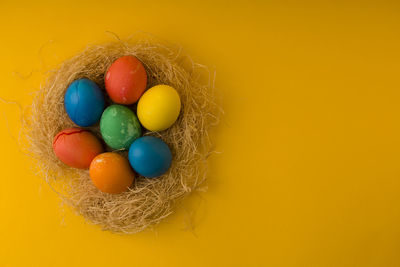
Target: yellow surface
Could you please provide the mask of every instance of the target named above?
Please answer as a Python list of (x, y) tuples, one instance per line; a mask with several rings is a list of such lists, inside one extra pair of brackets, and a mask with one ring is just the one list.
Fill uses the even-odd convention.
[(139, 30), (151, 33), (182, 45), (197, 61), (217, 69), (216, 85), (221, 96), (226, 115), (221, 125), (215, 132), (216, 149), (223, 153), (211, 157), (209, 192), (191, 197), (187, 203), (197, 208), (194, 217), (195, 229), (190, 231), (187, 226), (190, 210), (183, 207), (154, 230), (130, 236), (123, 236), (101, 231), (59, 204), (58, 198), (41, 180), (30, 173), (29, 161), (18, 150), (7, 129), (7, 119), (11, 135), (17, 136), (18, 108), (1, 103), (1, 122), (0, 247), (0, 266), (400, 266), (400, 41), (400, 4), (395, 1), (177, 1), (169, 3), (154, 1), (70, 1), (63, 3), (57, 1), (1, 2), (0, 30), (1, 34), (0, 97), (29, 105), (32, 92), (44, 78), (39, 70), (48, 69), (76, 53), (88, 44), (114, 40), (106, 31), (112, 31), (124, 38)]

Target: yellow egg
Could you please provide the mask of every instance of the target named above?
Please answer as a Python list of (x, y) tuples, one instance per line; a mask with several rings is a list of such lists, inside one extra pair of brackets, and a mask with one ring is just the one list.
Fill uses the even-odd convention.
[(139, 120), (143, 126), (147, 129), (151, 131), (161, 131), (166, 129), (170, 127), (177, 119), (179, 115), (181, 107), (180, 97), (176, 90), (170, 86), (166, 85), (156, 85), (145, 92), (139, 100), (137, 108), (137, 115)]

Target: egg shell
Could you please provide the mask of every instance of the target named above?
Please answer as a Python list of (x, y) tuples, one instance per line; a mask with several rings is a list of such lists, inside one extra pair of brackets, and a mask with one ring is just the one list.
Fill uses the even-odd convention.
[(121, 193), (127, 190), (129, 186), (131, 186), (135, 178), (135, 174), (131, 168), (127, 159), (121, 155), (113, 152), (107, 152), (99, 155), (95, 157), (90, 165), (89, 173), (92, 181), (97, 188), (103, 192), (112, 194), (116, 194)]
[(53, 149), (56, 155), (61, 161), (67, 165), (72, 167), (81, 169), (85, 169), (89, 168), (91, 162), (96, 156), (104, 151), (103, 146), (100, 141), (97, 137), (87, 130), (79, 128), (70, 128), (62, 131), (58, 133), (55, 137), (53, 141)]
[(120, 105), (112, 105), (107, 107), (103, 113), (100, 122), (100, 130), (103, 138), (107, 145), (114, 149), (129, 149), (129, 147), (134, 140), (141, 136), (141, 126), (136, 116), (132, 110), (127, 107)]
[(87, 78), (76, 80), (70, 84), (65, 94), (64, 99), (65, 110), (72, 121), (79, 126), (84, 127), (91, 126), (95, 124), (99, 121), (105, 106), (105, 102), (103, 94), (101, 90), (96, 83), (88, 79)]
[(161, 139), (156, 137), (150, 136), (144, 136), (134, 141), (130, 147), (128, 156), (130, 164), (136, 172), (145, 177), (152, 178), (159, 176), (163, 174), (170, 168), (172, 159), (172, 155), (170, 150), (167, 144)]
[(166, 129), (173, 125), (177, 119), (179, 115), (181, 107), (181, 103), (179, 95), (175, 89), (170, 86), (166, 85), (156, 85), (145, 92), (138, 102), (137, 111), (138, 118), (142, 125), (147, 129), (151, 131), (161, 131)]
[(143, 65), (136, 57), (132, 56), (123, 56), (114, 61), (107, 71), (105, 77), (105, 86), (108, 94), (114, 103), (127, 105), (136, 103), (146, 88), (147, 82), (147, 74), (145, 69)]

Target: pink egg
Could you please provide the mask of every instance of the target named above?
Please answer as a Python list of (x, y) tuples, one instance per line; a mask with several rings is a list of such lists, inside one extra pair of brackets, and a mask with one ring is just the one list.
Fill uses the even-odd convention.
[(96, 156), (104, 151), (103, 147), (101, 143), (97, 137), (93, 135), (90, 131), (84, 129), (78, 128), (70, 128), (62, 131), (56, 135), (53, 141), (53, 149), (56, 155), (61, 161), (67, 165), (75, 168), (84, 169), (88, 169), (92, 161)]

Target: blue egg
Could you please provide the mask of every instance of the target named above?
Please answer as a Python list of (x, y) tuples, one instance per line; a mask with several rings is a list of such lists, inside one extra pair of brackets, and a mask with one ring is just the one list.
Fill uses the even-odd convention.
[(131, 145), (129, 149), (129, 161), (134, 170), (141, 175), (145, 177), (152, 178), (159, 176), (165, 173), (169, 168), (171, 166), (172, 156), (171, 152), (167, 144), (161, 139), (156, 137), (150, 136), (145, 136), (135, 140)]
[(65, 110), (72, 121), (79, 126), (84, 127), (93, 125), (99, 121), (101, 117), (103, 111), (105, 107), (105, 102), (103, 94), (101, 90), (96, 83), (88, 79), (85, 78), (76, 80), (70, 84), (65, 94), (64, 99)]

